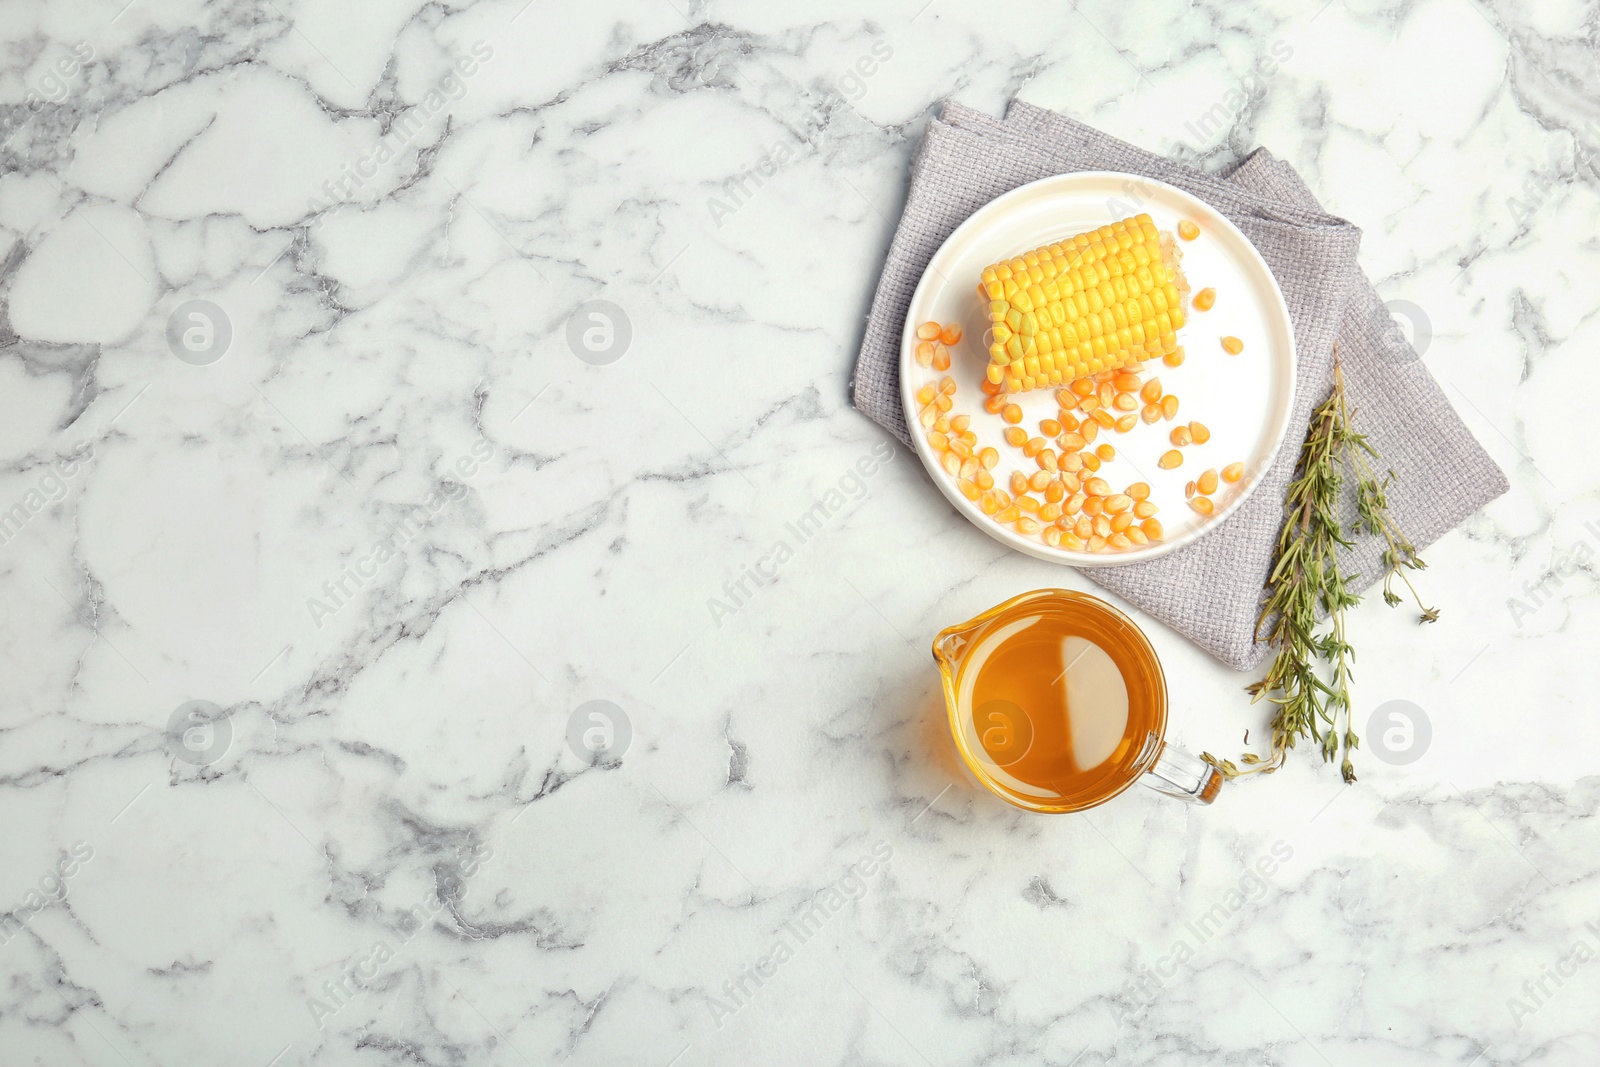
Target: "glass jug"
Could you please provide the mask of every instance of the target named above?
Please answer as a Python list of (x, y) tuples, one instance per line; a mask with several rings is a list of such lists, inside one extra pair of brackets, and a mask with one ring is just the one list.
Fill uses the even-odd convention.
[(1198, 803), (1212, 803), (1222, 784), (1222, 776), (1208, 764), (1166, 744), (1167, 689), (1160, 663), (1144, 634), (1125, 614), (1098, 598), (1070, 590), (1044, 589), (1022, 594), (937, 634), (932, 651), (940, 671), (952, 735), (965, 763), (984, 786), (1009, 803), (1033, 812), (1075, 812), (1106, 802), (1138, 781), (1165, 794)]

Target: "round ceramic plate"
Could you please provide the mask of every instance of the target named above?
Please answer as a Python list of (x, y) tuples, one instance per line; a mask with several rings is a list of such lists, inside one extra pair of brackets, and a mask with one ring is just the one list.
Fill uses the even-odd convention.
[[(1296, 355), (1288, 311), (1271, 271), (1245, 236), (1218, 212), (1184, 191), (1147, 178), (1115, 172), (1084, 172), (1043, 179), (1007, 193), (982, 208), (955, 230), (932, 259), (913, 296), (905, 324), (900, 361), (902, 401), (916, 449), (934, 482), (963, 515), (997, 540), (1035, 557), (1078, 566), (1113, 565), (1152, 559), (1186, 545), (1226, 520), (1251, 493), (1285, 439), (1293, 400)], [(1137, 213), (1149, 213), (1160, 230), (1175, 233), (1180, 219), (1195, 221), (1201, 232), (1195, 241), (1177, 241), (1191, 293), (1210, 286), (1218, 291), (1214, 309), (1204, 313), (1190, 308), (1178, 338), (1187, 356), (1176, 369), (1155, 358), (1142, 364), (1143, 378), (1159, 377), (1164, 392), (1179, 397), (1177, 417), (1139, 424), (1127, 433), (1104, 431), (1093, 444), (1111, 443), (1117, 455), (1097, 472), (1118, 491), (1134, 482), (1148, 483), (1165, 539), (1123, 551), (1088, 553), (1050, 547), (1040, 538), (997, 523), (961, 493), (956, 479), (943, 469), (917, 417), (916, 391), (948, 373), (958, 385), (951, 414), (969, 414), (981, 446), (995, 446), (1002, 458), (994, 473), (997, 488), (1007, 487), (1013, 470), (1032, 475), (1039, 466), (1003, 440), (1004, 420), (983, 410), (981, 386), (987, 364), (987, 304), (975, 288), (984, 268), (997, 261)], [(943, 373), (919, 366), (914, 357), (917, 325), (929, 321), (962, 324), (963, 338), (950, 350), (951, 368)], [(1214, 513), (1205, 517), (1188, 506), (1185, 483), (1235, 462), (1244, 464), (1244, 478), (1213, 493)], [(1193, 420), (1203, 423), (1212, 433), (1207, 444), (1184, 447), (1181, 467), (1160, 470), (1156, 460), (1171, 448), (1170, 431)], [(1046, 387), (1015, 396), (1024, 413), (1021, 427), (1038, 437), (1040, 420), (1057, 417), (1056, 389)], [(1244, 340), (1244, 351), (1235, 357), (1222, 350), (1221, 338), (1230, 334)]]

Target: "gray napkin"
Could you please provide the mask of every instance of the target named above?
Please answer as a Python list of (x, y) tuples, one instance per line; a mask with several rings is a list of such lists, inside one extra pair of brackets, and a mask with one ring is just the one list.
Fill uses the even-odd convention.
[[(999, 194), (1043, 177), (1082, 170), (1109, 170), (1148, 176), (1188, 191), (1223, 213), (1253, 242), (1275, 275), (1290, 312), (1300, 366), (1290, 436), (1248, 502), (1219, 527), (1185, 548), (1150, 562), (1085, 569), (1081, 573), (1182, 633), (1235, 670), (1255, 668), (1270, 650), (1253, 639), (1262, 593), (1279, 532), (1284, 501), (1310, 412), (1330, 392), (1335, 339), (1359, 430), (1367, 434), (1397, 478), (1389, 493), (1390, 512), (1420, 550), (1508, 488), (1504, 475), (1473, 438), (1401, 333), (1356, 262), (1359, 229), (1325, 212), (1292, 168), (1260, 149), (1223, 175), (1208, 174), (1137, 148), (1063, 116), (1015, 100), (1003, 121), (951, 102), (931, 124), (914, 161), (906, 204), (876, 292), (851, 386), (854, 406), (910, 444), (898, 390), (899, 341), (911, 296), (933, 254), (960, 223)], [(1341, 561), (1357, 590), (1382, 576), (1382, 541), (1363, 536)]]

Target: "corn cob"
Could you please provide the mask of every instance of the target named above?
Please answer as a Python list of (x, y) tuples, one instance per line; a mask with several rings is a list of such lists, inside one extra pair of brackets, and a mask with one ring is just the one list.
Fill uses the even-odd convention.
[(1183, 298), (1189, 287), (1178, 265), (1178, 254), (1170, 235), (1159, 232), (1148, 214), (1141, 214), (1039, 248), (984, 269), (978, 290), (989, 303), (991, 330), (989, 380), (1010, 392), (1063, 385), (1083, 376), (1123, 367), (1136, 367), (1141, 360), (1170, 353), (1177, 347), (1176, 331), (1184, 325)]

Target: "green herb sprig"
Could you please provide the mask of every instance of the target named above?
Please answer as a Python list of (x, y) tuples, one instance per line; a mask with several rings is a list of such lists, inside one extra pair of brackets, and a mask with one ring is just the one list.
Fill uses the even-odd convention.
[[(1266, 587), (1267, 595), (1256, 624), (1256, 636), (1277, 650), (1264, 678), (1247, 687), (1253, 703), (1265, 698), (1277, 706), (1271, 725), (1272, 749), (1266, 757), (1247, 752), (1240, 758), (1243, 768), (1205, 752), (1202, 757), (1228, 778), (1277, 771), (1299, 740), (1309, 737), (1319, 745), (1325, 763), (1339, 757), (1345, 782), (1356, 781), (1351, 752), (1360, 746), (1350, 718), (1354, 651), (1347, 638), (1346, 611), (1360, 602), (1361, 595), (1351, 590), (1338, 562), (1337, 549), (1353, 545), (1340, 520), (1341, 490), (1347, 477), (1354, 478), (1357, 515), (1351, 534), (1369, 533), (1384, 538), (1384, 601), (1392, 607), (1403, 600), (1393, 587), (1397, 577), (1416, 600), (1424, 623), (1437, 621), (1438, 610), (1424, 606), (1406, 572), (1427, 566), (1388, 513), (1387, 489), (1396, 476), (1389, 470), (1380, 480), (1373, 466), (1381, 458), (1366, 437), (1354, 430), (1336, 347), (1333, 391), (1313, 414), (1285, 503), (1285, 518)], [(1329, 624), (1319, 631), (1317, 615), (1325, 611)]]

